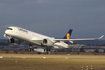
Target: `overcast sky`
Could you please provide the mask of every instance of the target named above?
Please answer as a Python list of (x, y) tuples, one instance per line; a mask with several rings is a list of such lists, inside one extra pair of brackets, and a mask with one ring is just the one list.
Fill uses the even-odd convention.
[[(3, 36), (5, 29), (9, 26), (16, 26), (20, 27), (33, 31), (46, 35), (53, 37), (60, 37), (60, 38), (64, 37), (64, 36), (70, 28), (74, 30), (73, 31), (71, 38), (85, 38), (98, 37), (102, 35), (105, 35), (105, 0), (0, 0), (0, 37), (1, 39), (5, 38)], [(105, 38), (105, 37), (103, 38), (104, 40)]]

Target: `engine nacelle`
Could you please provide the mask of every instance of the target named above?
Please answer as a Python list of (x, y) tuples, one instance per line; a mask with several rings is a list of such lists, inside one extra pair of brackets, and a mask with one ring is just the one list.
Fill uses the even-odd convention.
[(20, 40), (15, 40), (14, 38), (11, 38), (10, 40), (9, 38), (9, 42), (13, 45), (20, 45), (21, 40), (20, 42)]
[(54, 45), (54, 44), (51, 40), (47, 39), (43, 39), (42, 44), (45, 46), (49, 46), (50, 47)]

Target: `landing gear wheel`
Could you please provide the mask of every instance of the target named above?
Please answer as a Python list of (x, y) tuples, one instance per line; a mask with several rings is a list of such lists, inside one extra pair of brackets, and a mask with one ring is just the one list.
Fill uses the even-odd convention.
[(32, 45), (28, 44), (30, 45), (29, 51), (30, 51), (34, 50), (32, 49)]
[(50, 49), (48, 48), (46, 50), (48, 55), (50, 53)]

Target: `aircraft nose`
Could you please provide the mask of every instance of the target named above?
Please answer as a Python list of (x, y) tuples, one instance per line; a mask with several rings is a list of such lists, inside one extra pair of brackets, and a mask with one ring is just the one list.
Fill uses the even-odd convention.
[(5, 33), (6, 34), (9, 32), (6, 30)]
[(6, 34), (10, 34), (10, 31), (6, 30), (5, 33)]

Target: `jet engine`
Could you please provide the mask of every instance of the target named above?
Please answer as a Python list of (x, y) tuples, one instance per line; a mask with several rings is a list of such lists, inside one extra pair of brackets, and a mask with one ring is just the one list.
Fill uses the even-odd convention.
[(21, 41), (17, 39), (12, 38), (8, 40), (10, 41), (9, 42), (13, 45), (20, 45), (20, 43)]
[(47, 39), (43, 39), (42, 44), (45, 46), (49, 46), (50, 47), (54, 45), (54, 44), (51, 40)]

